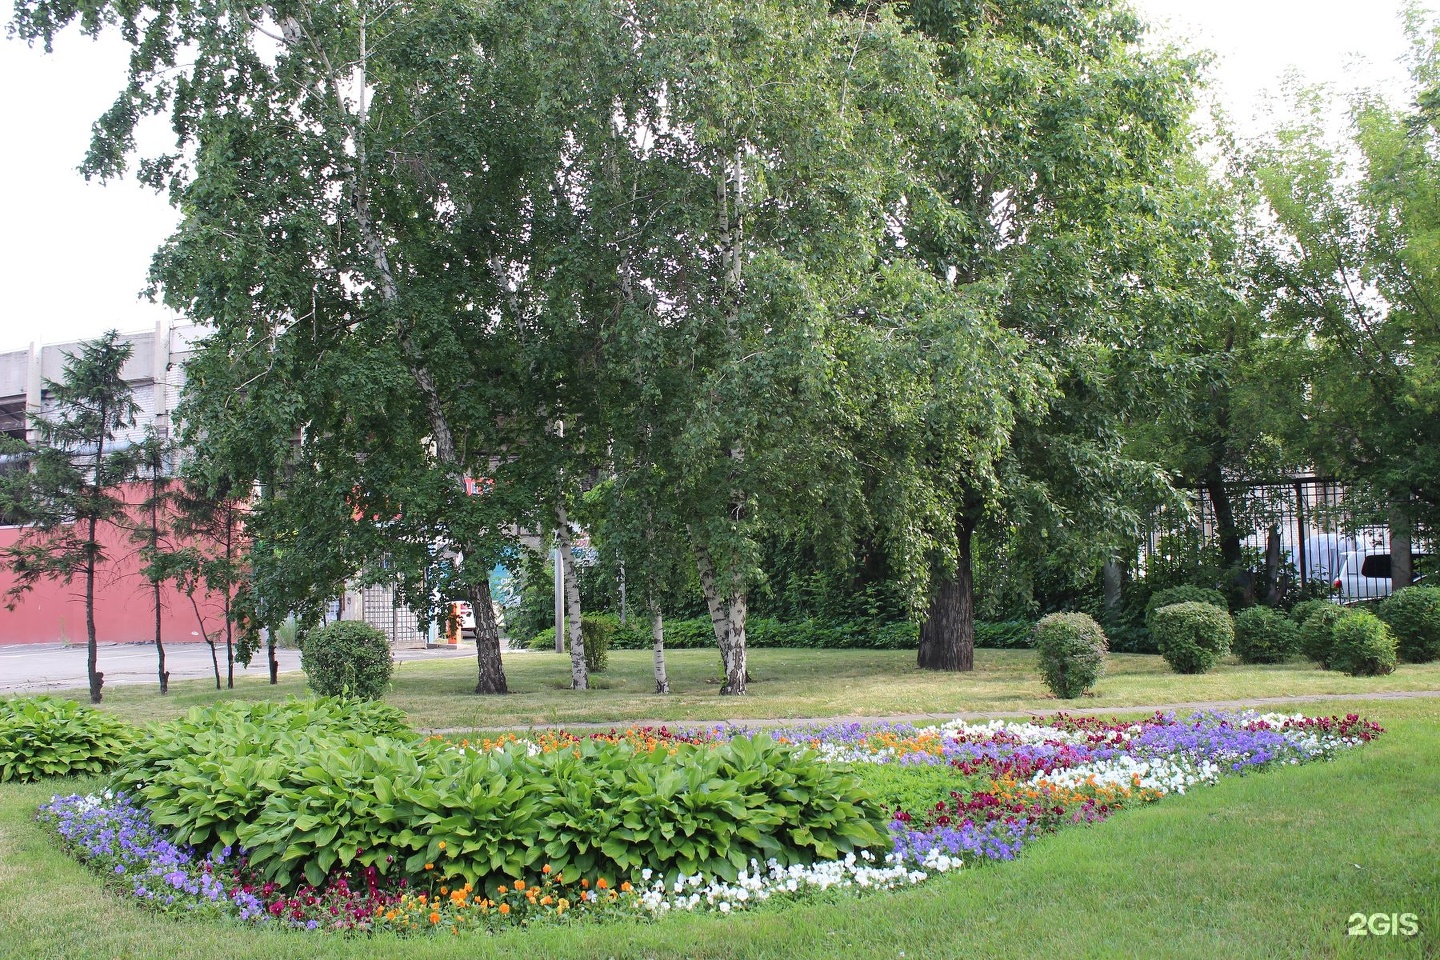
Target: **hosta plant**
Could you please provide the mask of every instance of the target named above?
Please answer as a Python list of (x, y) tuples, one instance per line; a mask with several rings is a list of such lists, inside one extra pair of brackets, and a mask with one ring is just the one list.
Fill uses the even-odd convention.
[(0, 782), (13, 781), (28, 782), (48, 777), (103, 773), (119, 762), (139, 739), (139, 732), (130, 724), (114, 716), (71, 701), (46, 696), (0, 699)]
[(336, 868), (374, 867), (387, 877), (439, 877), (479, 885), (521, 878), (545, 864), (564, 874), (630, 876), (649, 868), (660, 875), (701, 873), (732, 879), (752, 860), (803, 863), (845, 855), (884, 842), (883, 812), (849, 769), (827, 763), (811, 750), (776, 743), (764, 734), (716, 744), (664, 743), (647, 748), (632, 743), (583, 740), (545, 752), (536, 745), (512, 741), (484, 750), (457, 747), (440, 740), (397, 739), (338, 724), (300, 723), (300, 711), (277, 715), (270, 724), (236, 710), (219, 710), (161, 728), (150, 751), (117, 773), (117, 786), (136, 791), (156, 823), (201, 852), (234, 845), (246, 849), (251, 869), (283, 887), (303, 881), (317, 886)]

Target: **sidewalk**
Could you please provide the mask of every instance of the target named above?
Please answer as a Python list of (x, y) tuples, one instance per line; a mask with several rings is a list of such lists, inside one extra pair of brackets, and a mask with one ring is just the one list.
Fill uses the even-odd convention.
[[(48, 643), (0, 646), (0, 692), (38, 693), (52, 690), (88, 687), (86, 645)], [(152, 643), (125, 644), (99, 643), (98, 648), (98, 669), (103, 673), (106, 686), (133, 684), (157, 684), (156, 653)], [(166, 644), (166, 665), (171, 681), (214, 677), (210, 647), (201, 642)], [(396, 661), (474, 657), (473, 645), (454, 648), (395, 650)], [(299, 650), (282, 648), (276, 652), (281, 674), (300, 671)], [(265, 655), (262, 650), (248, 668), (236, 663), (236, 676), (268, 676)], [(219, 650), (221, 675), (225, 674), (224, 650)]]

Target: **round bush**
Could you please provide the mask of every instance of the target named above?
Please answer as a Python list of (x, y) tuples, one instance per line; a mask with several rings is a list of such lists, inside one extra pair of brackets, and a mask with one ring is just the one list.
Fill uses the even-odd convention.
[(1269, 607), (1258, 606), (1244, 610), (1235, 617), (1233, 650), (1241, 662), (1249, 664), (1274, 664), (1284, 662), (1297, 652), (1299, 645), (1299, 628), (1286, 617)]
[(387, 638), (381, 631), (361, 621), (338, 621), (327, 626), (307, 633), (301, 645), (301, 663), (311, 689), (319, 696), (372, 700), (382, 696), (391, 678), (394, 661)]
[(1440, 588), (1424, 586), (1412, 586), (1400, 590), (1382, 604), (1378, 614), (1396, 636), (1399, 657), (1410, 663), (1426, 663), (1440, 658)]
[(1336, 622), (1347, 610), (1336, 604), (1327, 602), (1319, 608), (1312, 611), (1300, 626), (1300, 650), (1303, 655), (1325, 669), (1329, 669), (1334, 638), (1333, 633)]
[(1184, 602), (1155, 609), (1151, 615), (1151, 628), (1162, 656), (1175, 672), (1186, 674), (1204, 673), (1229, 652), (1234, 639), (1234, 629), (1231, 617), (1225, 609), (1208, 603), (1196, 602)]
[(1379, 617), (1365, 610), (1347, 610), (1335, 622), (1330, 661), (1332, 667), (1353, 676), (1378, 676), (1393, 673), (1397, 662), (1396, 637)]
[(1208, 604), (1229, 611), (1225, 596), (1218, 590), (1189, 585), (1161, 589), (1152, 594), (1145, 607), (1145, 623), (1147, 628), (1154, 630), (1151, 626), (1152, 616), (1156, 610), (1176, 604), (1194, 602)]
[(1108, 643), (1105, 633), (1097, 622), (1084, 613), (1055, 613), (1042, 618), (1034, 628), (1035, 646), (1038, 652), (1042, 677), (1048, 688), (1058, 697), (1065, 699), (1078, 698), (1103, 676)]

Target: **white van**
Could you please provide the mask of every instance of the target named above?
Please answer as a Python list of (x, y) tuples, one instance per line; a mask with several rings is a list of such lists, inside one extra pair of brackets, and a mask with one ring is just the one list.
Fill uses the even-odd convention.
[[(1343, 554), (1342, 561), (1331, 583), (1331, 587), (1337, 602), (1348, 605), (1370, 600), (1389, 598), (1392, 592), (1391, 557), (1387, 547), (1387, 552), (1373, 552), (1349, 551)], [(1412, 553), (1412, 567), (1425, 558), (1424, 554)]]

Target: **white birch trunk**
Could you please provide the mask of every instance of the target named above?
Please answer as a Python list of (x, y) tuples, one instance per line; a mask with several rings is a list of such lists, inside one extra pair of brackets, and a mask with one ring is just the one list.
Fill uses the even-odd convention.
[(664, 633), (662, 612), (657, 604), (652, 603), (651, 607), (652, 617), (652, 634), (654, 657), (654, 673), (656, 685), (656, 694), (670, 694), (670, 688), (666, 668), (664, 652)]
[(562, 501), (558, 501), (555, 510), (560, 563), (563, 574), (572, 670), (572, 688), (578, 690), (588, 690), (588, 673), (581, 624), (581, 603), (573, 560), (572, 549), (567, 514)]

